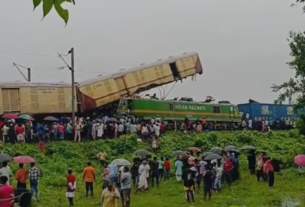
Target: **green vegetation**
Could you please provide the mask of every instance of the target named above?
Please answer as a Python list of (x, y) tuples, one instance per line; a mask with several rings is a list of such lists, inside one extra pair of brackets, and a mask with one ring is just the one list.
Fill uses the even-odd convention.
[[(241, 155), (240, 161), (241, 169), (241, 180), (235, 183), (230, 187), (224, 186), (223, 191), (213, 196), (211, 201), (206, 202), (204, 206), (211, 207), (241, 206), (254, 207), (262, 206), (273, 207), (279, 207), (283, 201), (289, 204), (290, 200), (302, 202), (305, 207), (304, 192), (305, 188), (303, 184), (305, 180), (305, 177), (298, 176), (297, 171), (293, 163), (294, 155), (305, 152), (304, 137), (295, 130), (287, 132), (274, 132), (264, 133), (243, 131), (241, 132), (213, 132), (198, 134), (186, 135), (178, 133), (170, 132), (160, 138), (160, 148), (156, 153), (157, 157), (164, 156), (170, 156), (174, 150), (181, 148), (185, 149), (192, 146), (202, 147), (207, 150), (214, 146), (219, 145), (223, 146), (231, 144), (241, 147), (245, 145), (253, 145), (259, 149), (264, 150), (273, 157), (283, 161), (286, 169), (276, 175), (275, 186), (272, 190), (263, 182), (257, 183), (256, 178), (249, 175), (247, 168), (247, 163), (244, 155)], [(138, 142), (135, 136), (123, 136), (122, 138), (79, 143), (63, 142), (56, 142), (47, 144), (46, 149), (46, 157), (39, 152), (37, 145), (22, 144), (10, 145), (1, 145), (0, 150), (14, 156), (19, 155), (30, 155), (36, 158), (39, 162), (38, 167), (42, 170), (43, 176), (40, 183), (41, 199), (40, 203), (33, 202), (35, 207), (64, 207), (68, 205), (65, 195), (65, 189), (66, 183), (65, 179), (67, 168), (72, 167), (78, 179), (75, 204), (81, 207), (90, 207), (97, 206), (101, 192), (101, 179), (99, 179), (95, 185), (96, 192), (93, 199), (84, 197), (84, 186), (81, 182), (81, 172), (87, 161), (92, 161), (94, 166), (99, 173), (98, 178), (101, 178), (100, 173), (101, 169), (96, 158), (96, 154), (102, 150), (108, 152), (110, 160), (117, 158), (126, 158), (130, 160), (133, 158), (133, 152), (137, 149), (146, 149), (151, 151), (149, 144)], [(165, 207), (184, 207), (191, 206), (184, 203), (183, 187), (172, 179), (168, 181), (161, 182), (160, 188), (151, 188), (148, 192), (136, 194), (132, 193), (132, 206)], [(203, 206), (202, 193), (201, 191), (196, 193), (197, 202), (194, 206)], [(13, 169), (17, 169), (17, 164), (11, 163)]]

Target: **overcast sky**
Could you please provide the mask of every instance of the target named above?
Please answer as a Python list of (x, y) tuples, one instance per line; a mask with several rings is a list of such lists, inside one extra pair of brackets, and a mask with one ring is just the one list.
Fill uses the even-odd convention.
[[(42, 7), (33, 12), (32, 0), (7, 0), (0, 8), (0, 81), (24, 81), (22, 77), (12, 65), (12, 61), (24, 66), (32, 68), (32, 82), (49, 82), (70, 81), (70, 75), (68, 71), (60, 71), (56, 68), (65, 64), (56, 56), (57, 52), (66, 53), (71, 47), (75, 47), (75, 58), (76, 80), (80, 81), (95, 77), (100, 74), (109, 74), (124, 68), (136, 66), (142, 63), (151, 63), (157, 60), (181, 54), (185, 52), (198, 52), (205, 71), (192, 82), (190, 78), (182, 83), (176, 84), (167, 97), (182, 96), (190, 96), (197, 100), (203, 100), (209, 94), (218, 100), (228, 100), (235, 103), (247, 102), (249, 98), (262, 102), (272, 102), (277, 96), (269, 90), (272, 83), (281, 83), (290, 77), (292, 73), (285, 64), (289, 59), (289, 50), (286, 38), (290, 30), (299, 31), (303, 29), (305, 20), (300, 7), (289, 7), (294, 2), (290, 0), (190, 0), (147, 0), (143, 1), (137, 0), (89, 0), (77, 0), (77, 6), (68, 6), (70, 13), (70, 19), (67, 28), (53, 10), (42, 22)], [(171, 85), (163, 88), (169, 93)]]

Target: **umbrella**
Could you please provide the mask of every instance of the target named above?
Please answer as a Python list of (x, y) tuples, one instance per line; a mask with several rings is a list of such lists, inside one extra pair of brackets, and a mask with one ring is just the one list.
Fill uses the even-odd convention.
[(110, 117), (108, 121), (113, 122), (118, 122), (116, 118), (112, 117), (111, 119)]
[(53, 121), (54, 122), (59, 120), (55, 117), (51, 116), (48, 116), (44, 118), (44, 121)]
[(124, 112), (120, 112), (122, 113), (119, 113), (119, 115), (126, 115), (128, 114)]
[(189, 146), (188, 151), (197, 152), (201, 152), (201, 150), (199, 148), (195, 147), (190, 147)]
[(298, 155), (294, 157), (294, 161), (296, 165), (301, 166), (305, 166), (305, 155)]
[(186, 153), (186, 152), (179, 150), (178, 151), (174, 151), (173, 154), (175, 156), (184, 156), (184, 157), (188, 156)]
[(34, 121), (34, 118), (31, 116), (27, 114), (22, 114), (24, 115), (20, 115), (18, 118), (31, 121)]
[(242, 150), (253, 150), (257, 149), (253, 146), (245, 146), (240, 149)]
[(141, 156), (147, 156), (152, 154), (146, 150), (142, 149), (136, 151), (135, 150), (134, 155)]
[(215, 154), (222, 155), (224, 151), (223, 148), (219, 147), (214, 147), (209, 151)]
[(24, 164), (35, 163), (35, 159), (29, 156), (17, 156), (19, 157), (14, 157), (13, 160), (15, 163), (22, 163)]
[(9, 119), (17, 119), (18, 117), (18, 113), (8, 113), (3, 115), (2, 114), (2, 118)]
[(11, 160), (13, 158), (11, 156), (5, 153), (0, 153), (0, 162), (3, 162)]
[(238, 150), (236, 146), (230, 145), (224, 148), (225, 151)]
[(119, 166), (131, 166), (131, 164), (128, 160), (124, 159), (116, 159), (112, 161), (111, 164)]
[(221, 159), (222, 159), (222, 156), (219, 155), (212, 152), (208, 152), (203, 155), (205, 161), (206, 160)]

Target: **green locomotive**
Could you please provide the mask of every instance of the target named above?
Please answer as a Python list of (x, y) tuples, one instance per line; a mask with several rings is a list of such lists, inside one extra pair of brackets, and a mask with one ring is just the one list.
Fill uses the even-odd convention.
[(241, 116), (238, 110), (237, 105), (232, 104), (229, 102), (209, 103), (192, 101), (170, 100), (143, 99), (138, 99), (124, 98), (120, 102), (117, 111), (119, 113), (127, 113), (132, 116), (141, 117), (145, 120), (151, 119), (153, 117), (161, 117), (163, 120), (172, 121), (184, 120), (186, 116), (191, 121), (201, 120), (204, 116), (207, 122), (230, 123), (241, 123)]

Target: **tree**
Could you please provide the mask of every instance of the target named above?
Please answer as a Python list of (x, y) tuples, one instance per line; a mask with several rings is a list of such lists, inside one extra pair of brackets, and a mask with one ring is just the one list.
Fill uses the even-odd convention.
[(286, 62), (290, 69), (294, 70), (295, 74), (294, 77), (290, 78), (288, 81), (283, 83), (279, 85), (275, 85), (275, 84), (271, 87), (273, 92), (280, 92), (276, 102), (280, 104), (287, 100), (291, 103), (293, 103), (295, 112), (299, 114), (299, 120), (298, 125), (301, 132), (305, 134), (305, 117), (303, 113), (299, 113), (304, 111), (305, 103), (305, 32), (290, 32), (288, 40), (290, 49), (290, 55), (292, 58), (291, 62)]
[(42, 4), (43, 12), (43, 18), (47, 16), (52, 9), (54, 7), (59, 16), (64, 20), (65, 24), (67, 24), (69, 19), (69, 12), (68, 10), (63, 8), (62, 5), (62, 4), (66, 2), (75, 4), (75, 0), (33, 0), (34, 11), (40, 4)]

